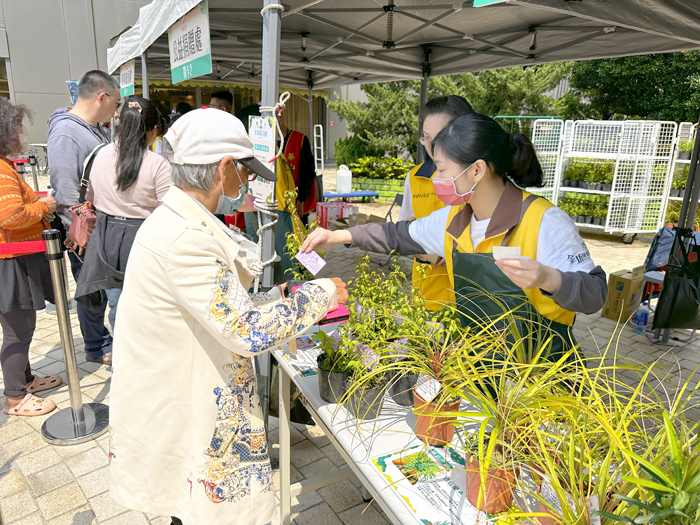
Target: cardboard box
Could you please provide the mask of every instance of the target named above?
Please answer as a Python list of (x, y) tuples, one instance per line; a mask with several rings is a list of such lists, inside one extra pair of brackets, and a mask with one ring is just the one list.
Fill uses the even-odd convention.
[(624, 323), (628, 320), (637, 304), (645, 271), (644, 265), (630, 270), (621, 270), (613, 273), (609, 276), (608, 283), (608, 297), (602, 311), (602, 316), (615, 321), (619, 319)]

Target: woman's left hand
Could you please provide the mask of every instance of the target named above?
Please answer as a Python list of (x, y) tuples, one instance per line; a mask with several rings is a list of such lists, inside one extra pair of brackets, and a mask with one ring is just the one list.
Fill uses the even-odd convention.
[(494, 262), (512, 282), (524, 290), (528, 289), (539, 288), (547, 292), (552, 294), (558, 291), (561, 285), (561, 276), (558, 270), (531, 259), (526, 260), (514, 259), (501, 259)]

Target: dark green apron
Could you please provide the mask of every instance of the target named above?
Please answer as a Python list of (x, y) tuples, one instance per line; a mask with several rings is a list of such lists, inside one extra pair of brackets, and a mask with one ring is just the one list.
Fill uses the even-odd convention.
[[(495, 323), (494, 328), (500, 330), (515, 328), (523, 339), (522, 351), (532, 356), (550, 336), (554, 336), (546, 358), (553, 361), (557, 360), (576, 344), (571, 327), (545, 318), (539, 314), (523, 290), (512, 282), (496, 265), (492, 254), (478, 253), (459, 253), (455, 245), (452, 254), (454, 281), (457, 306), (462, 326), (477, 328), (486, 322), (497, 319), (510, 310), (511, 314)], [(506, 340), (513, 344), (515, 340), (515, 334), (507, 331)]]

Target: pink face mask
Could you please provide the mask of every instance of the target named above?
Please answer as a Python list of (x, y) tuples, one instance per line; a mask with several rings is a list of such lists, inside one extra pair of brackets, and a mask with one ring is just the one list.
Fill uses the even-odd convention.
[(471, 167), (475, 164), (473, 163), (454, 178), (446, 178), (444, 179), (433, 177), (432, 180), (434, 186), (435, 192), (439, 199), (449, 206), (456, 206), (469, 203), (473, 196), (476, 182), (469, 191), (463, 194), (458, 194), (456, 188), (455, 181)]

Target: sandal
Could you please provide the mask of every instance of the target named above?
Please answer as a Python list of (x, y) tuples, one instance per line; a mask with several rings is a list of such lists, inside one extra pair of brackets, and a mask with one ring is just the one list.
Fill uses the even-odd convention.
[(25, 416), (39, 416), (47, 414), (54, 410), (56, 406), (52, 400), (39, 398), (31, 394), (27, 394), (24, 398), (18, 405), (11, 407), (6, 399), (3, 409), (3, 412), (8, 415)]
[(89, 362), (97, 363), (101, 365), (112, 366), (112, 352), (108, 352), (98, 357), (93, 357), (87, 354), (86, 360)]
[(60, 376), (51, 374), (44, 377), (41, 377), (35, 374), (34, 380), (26, 385), (27, 391), (30, 394), (48, 390), (58, 387), (62, 384), (62, 379)]

